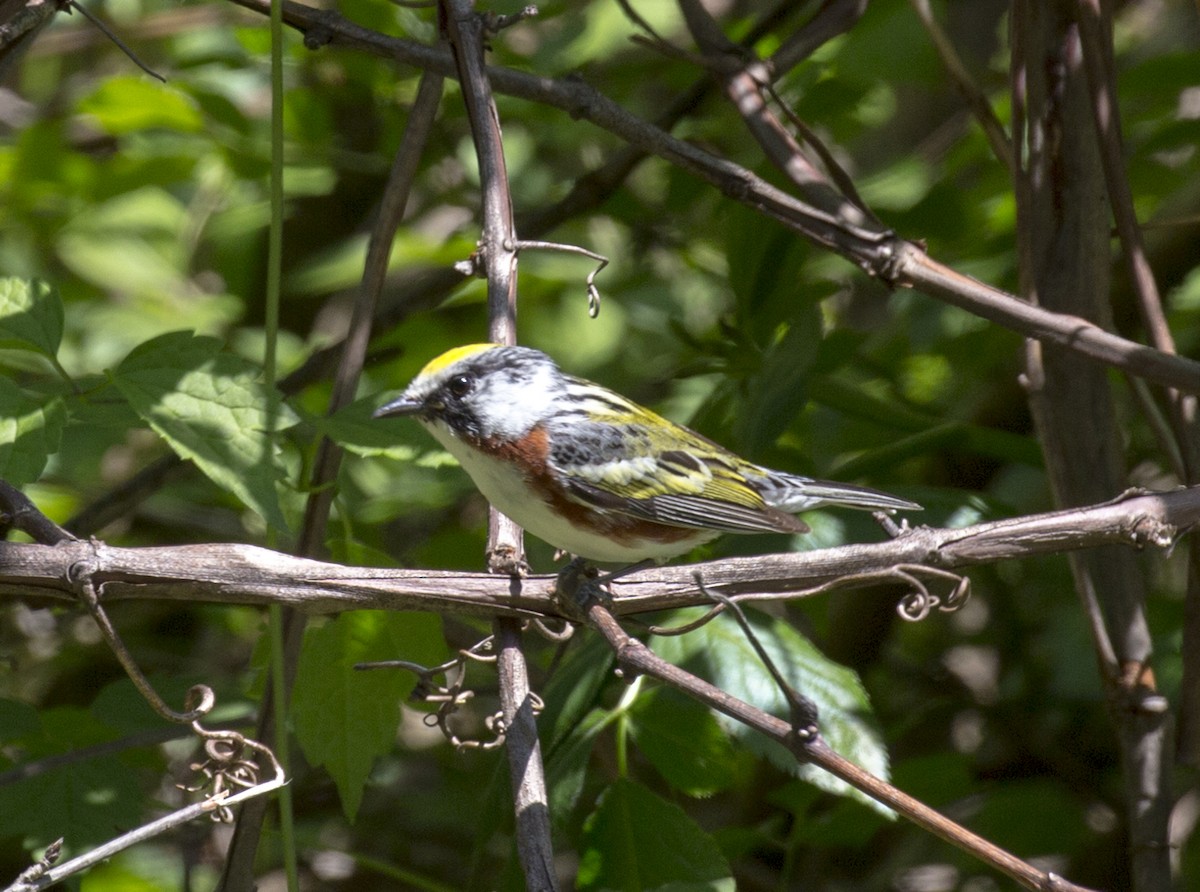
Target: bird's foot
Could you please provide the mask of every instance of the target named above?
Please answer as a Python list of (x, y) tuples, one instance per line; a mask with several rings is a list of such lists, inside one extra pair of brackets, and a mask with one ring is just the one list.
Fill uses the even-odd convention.
[(600, 576), (596, 567), (583, 558), (575, 557), (557, 574), (554, 595), (560, 609), (569, 619), (579, 622), (587, 622), (587, 611), (595, 602), (607, 609), (611, 609), (612, 601), (611, 593), (606, 586), (608, 579)]
[(505, 575), (518, 578), (524, 578), (530, 575), (531, 569), (524, 556), (518, 549), (510, 545), (499, 545), (487, 554), (487, 562), (488, 572), (495, 575)]

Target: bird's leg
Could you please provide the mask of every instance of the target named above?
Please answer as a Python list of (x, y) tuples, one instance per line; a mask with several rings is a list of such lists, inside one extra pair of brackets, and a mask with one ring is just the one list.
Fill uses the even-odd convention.
[(521, 552), (511, 545), (497, 545), (487, 556), (488, 572), (497, 575), (506, 575), (518, 578), (524, 578), (530, 575), (531, 569)]
[(645, 569), (649, 569), (658, 566), (659, 562), (651, 558), (647, 558), (622, 568), (607, 573), (597, 577), (597, 582), (603, 585), (607, 585), (614, 581)]

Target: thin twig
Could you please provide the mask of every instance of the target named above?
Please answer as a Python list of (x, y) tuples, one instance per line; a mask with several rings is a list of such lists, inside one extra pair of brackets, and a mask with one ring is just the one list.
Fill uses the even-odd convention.
[[(555, 79), (494, 66), (486, 71), (495, 90), (553, 106), (590, 121), (645, 151), (656, 154), (713, 185), (723, 193), (780, 222), (816, 244), (833, 249), (861, 268), (893, 285), (914, 288), (1015, 331), (1065, 347), (1098, 362), (1192, 393), (1200, 392), (1200, 362), (1169, 354), (1123, 339), (1086, 320), (1033, 307), (1007, 293), (964, 276), (933, 260), (917, 245), (871, 227), (860, 226), (822, 210), (777, 189), (753, 173), (694, 144), (675, 138), (636, 116), (577, 78)], [(337, 14), (285, 0), (284, 12), (286, 23), (303, 31), (318, 30), (331, 42), (452, 76), (455, 63), (448, 54), (415, 41), (385, 36), (346, 21)], [(231, 0), (246, 8), (266, 13), (268, 0)]]
[(184, 807), (116, 838), (84, 854), (58, 865), (48, 865), (30, 878), (28, 871), (3, 892), (39, 892), (71, 876), (109, 859), (119, 852), (201, 817), (227, 812), (234, 806), (279, 789), (286, 783), (286, 777), (269, 749), (253, 741), (245, 740), (246, 745), (267, 759), (274, 771), (271, 779), (234, 792), (226, 788), (198, 803)]
[(1056, 890), (1080, 892), (1081, 887), (1039, 869), (991, 843), (838, 755), (815, 729), (800, 729), (732, 696), (701, 679), (661, 659), (642, 643), (628, 635), (609, 611), (595, 602), (588, 609), (589, 623), (602, 634), (613, 649), (626, 676), (646, 675), (664, 682), (685, 694), (782, 744), (800, 760), (821, 768), (942, 839), (990, 865), (1030, 890)]
[(163, 83), (167, 83), (167, 78), (159, 74), (146, 65), (128, 45), (111, 29), (100, 19), (94, 15), (84, 6), (72, 0), (66, 0), (66, 5), (70, 10), (79, 12), (97, 28), (133, 62), (144, 72)]
[(909, 0), (920, 20), (952, 83), (971, 110), (992, 149), (993, 154), (1002, 162), (1011, 174), (1016, 169), (1013, 146), (991, 104), (968, 72), (952, 42), (934, 16), (929, 0)]

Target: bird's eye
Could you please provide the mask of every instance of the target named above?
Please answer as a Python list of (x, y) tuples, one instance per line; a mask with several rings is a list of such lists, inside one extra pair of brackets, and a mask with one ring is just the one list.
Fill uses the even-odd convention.
[(472, 388), (474, 381), (472, 376), (465, 374), (461, 374), (450, 379), (447, 384), (447, 388), (450, 394), (456, 398), (463, 398)]

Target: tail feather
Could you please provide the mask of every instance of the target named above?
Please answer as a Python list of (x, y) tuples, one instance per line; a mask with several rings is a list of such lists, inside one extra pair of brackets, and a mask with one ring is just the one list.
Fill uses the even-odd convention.
[(922, 510), (922, 506), (914, 502), (866, 487), (802, 477), (794, 475), (776, 473), (765, 479), (761, 491), (765, 501), (772, 506), (788, 512), (797, 512), (830, 505), (866, 510)]

